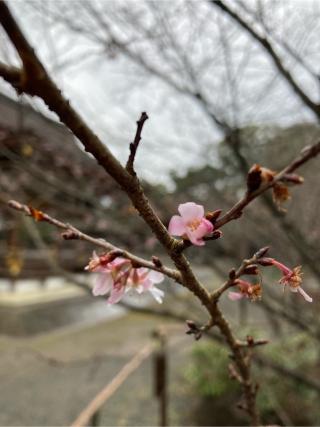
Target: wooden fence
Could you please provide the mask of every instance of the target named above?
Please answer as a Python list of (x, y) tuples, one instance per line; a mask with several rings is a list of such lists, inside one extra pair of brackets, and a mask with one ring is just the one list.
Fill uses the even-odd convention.
[(108, 400), (128, 378), (134, 372), (150, 357), (153, 357), (153, 367), (154, 393), (158, 400), (159, 404), (159, 426), (168, 426), (167, 405), (168, 407), (167, 388), (167, 335), (164, 328), (159, 328), (152, 333), (153, 340), (147, 344), (130, 359), (122, 368), (118, 373), (89, 403), (81, 412), (77, 418), (73, 422), (71, 427), (99, 426), (101, 410)]

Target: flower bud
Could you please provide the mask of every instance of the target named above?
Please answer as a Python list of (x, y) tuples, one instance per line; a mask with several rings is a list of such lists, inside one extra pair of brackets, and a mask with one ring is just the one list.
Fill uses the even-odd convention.
[(205, 218), (214, 224), (218, 218), (221, 214), (222, 213), (222, 209), (218, 209), (216, 210), (211, 212), (207, 212), (205, 216)]
[(269, 246), (265, 246), (267, 247), (264, 247), (258, 250), (254, 255), (254, 257), (258, 259), (264, 256), (268, 251), (270, 247)]
[(152, 261), (155, 266), (155, 267), (160, 268), (164, 265), (162, 263), (161, 261), (158, 257), (154, 256), (152, 256)]
[(190, 320), (186, 320), (186, 323), (190, 330), (198, 330), (198, 329), (194, 321)]
[(244, 268), (243, 273), (241, 274), (252, 275), (258, 275), (259, 273), (258, 266), (256, 265), (251, 265), (249, 266)]
[(230, 280), (234, 280), (236, 277), (236, 271), (234, 268), (230, 270), (229, 273), (229, 278)]
[(273, 264), (273, 259), (271, 258), (261, 258), (257, 260), (257, 263), (262, 266), (272, 266)]

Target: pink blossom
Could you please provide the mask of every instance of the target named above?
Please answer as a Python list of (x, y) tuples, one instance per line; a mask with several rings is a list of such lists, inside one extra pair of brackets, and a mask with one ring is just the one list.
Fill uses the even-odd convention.
[(244, 296), (244, 294), (239, 292), (230, 291), (228, 294), (229, 299), (233, 301), (236, 301), (242, 299)]
[(118, 257), (109, 262), (108, 259), (108, 254), (106, 255), (99, 256), (94, 252), (89, 264), (84, 268), (87, 270), (98, 273), (97, 279), (92, 291), (94, 296), (100, 296), (109, 294), (109, 298), (107, 300), (108, 304), (114, 304), (120, 301), (123, 296), (128, 292), (133, 289), (139, 294), (149, 291), (158, 303), (162, 303), (164, 292), (153, 285), (159, 283), (163, 280), (163, 276), (161, 273), (144, 268), (133, 268), (130, 260), (124, 258)]
[(164, 295), (163, 291), (154, 286), (154, 284), (162, 282), (164, 277), (161, 273), (145, 268), (134, 268), (131, 272), (128, 281), (127, 287), (127, 291), (133, 289), (140, 294), (144, 292), (150, 292), (151, 294), (158, 303), (162, 303), (162, 300)]
[(235, 284), (238, 288), (239, 292), (230, 291), (228, 294), (229, 299), (236, 301), (241, 299), (244, 297), (248, 298), (252, 301), (254, 301), (261, 298), (262, 290), (260, 283), (254, 284), (252, 284), (246, 281), (241, 279), (237, 279), (236, 281), (235, 279)]
[(110, 262), (106, 262), (103, 256), (99, 257), (94, 251), (92, 258), (89, 263), (85, 268), (87, 270), (98, 273), (97, 279), (92, 291), (94, 296), (101, 296), (110, 293), (109, 297), (106, 301), (110, 304), (114, 304), (120, 301), (125, 292), (127, 281), (130, 273), (131, 263), (129, 260), (119, 257)]
[(209, 234), (213, 231), (214, 227), (212, 223), (205, 218), (204, 213), (204, 208), (202, 205), (198, 205), (193, 202), (187, 202), (179, 205), (178, 210), (181, 216), (175, 215), (171, 218), (168, 229), (170, 234), (177, 236), (181, 236), (190, 240), (194, 245), (201, 246), (205, 244), (203, 237)]
[(263, 258), (262, 261), (267, 264), (272, 265), (276, 267), (282, 272), (283, 276), (279, 281), (279, 283), (285, 286), (289, 286), (290, 291), (295, 292), (299, 292), (304, 298), (308, 302), (312, 302), (313, 300), (300, 286), (302, 282), (302, 277), (301, 266), (296, 267), (292, 270), (283, 264), (279, 262), (272, 258)]

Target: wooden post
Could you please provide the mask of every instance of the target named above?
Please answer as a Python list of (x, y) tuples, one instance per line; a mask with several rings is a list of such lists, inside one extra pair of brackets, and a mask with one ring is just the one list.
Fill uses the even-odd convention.
[(154, 353), (154, 389), (155, 395), (158, 399), (159, 403), (159, 426), (163, 427), (168, 425), (168, 419), (167, 408), (168, 404), (167, 385), (167, 363), (166, 344), (167, 340), (163, 329), (159, 329), (154, 332), (154, 336), (158, 342), (158, 347)]
[(93, 415), (90, 421), (90, 424), (88, 424), (92, 427), (98, 427), (99, 425), (100, 417), (100, 413), (98, 409)]

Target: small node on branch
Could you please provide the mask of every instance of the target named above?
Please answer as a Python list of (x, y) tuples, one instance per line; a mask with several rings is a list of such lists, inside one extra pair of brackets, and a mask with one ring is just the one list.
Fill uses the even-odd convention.
[(237, 219), (239, 218), (243, 215), (243, 211), (241, 210), (236, 212), (235, 212), (233, 216), (233, 219)]
[(237, 277), (235, 268), (232, 268), (229, 272), (229, 279), (231, 280), (235, 280), (236, 278)]
[(186, 334), (190, 335), (194, 335), (195, 340), (198, 341), (202, 336), (202, 332), (203, 334), (202, 328), (196, 325), (194, 321), (190, 320), (186, 320), (186, 323), (188, 327), (188, 329), (186, 332)]
[(276, 172), (264, 167), (259, 166), (261, 165), (255, 164), (250, 169), (248, 173), (247, 180), (247, 185), (248, 193), (251, 193), (259, 189), (262, 184), (271, 183), (276, 175)]
[(249, 193), (253, 192), (259, 188), (262, 182), (261, 173), (261, 169), (260, 165), (256, 164), (254, 164), (250, 169), (247, 176), (247, 189)]
[[(115, 249), (110, 251), (105, 254), (104, 254), (99, 257), (101, 262), (101, 264), (107, 265), (109, 263), (115, 260), (115, 259), (124, 255), (123, 251), (119, 249)], [(132, 263), (133, 265), (133, 262)], [(140, 268), (140, 265), (139, 266)]]
[(297, 184), (298, 185), (304, 183), (304, 178), (301, 176), (300, 175), (291, 173), (292, 174), (284, 174), (282, 180), (284, 182), (288, 182), (293, 184)]
[(216, 231), (213, 231), (211, 235), (203, 238), (203, 240), (208, 241), (212, 240), (216, 240), (222, 237), (223, 234), (222, 231), (218, 230), (214, 230)]
[(79, 233), (73, 230), (67, 230), (61, 234), (61, 237), (65, 240), (74, 240), (79, 239)]
[(33, 206), (28, 206), (30, 211), (30, 216), (36, 221), (43, 221), (45, 220), (43, 212), (32, 207)]
[(146, 112), (142, 112), (140, 119), (136, 122), (137, 124), (137, 128), (134, 140), (130, 145), (129, 148), (130, 148), (130, 152), (128, 160), (126, 166), (127, 171), (133, 176), (135, 175), (134, 166), (134, 162), (139, 143), (141, 139), (141, 135), (142, 131), (145, 121), (149, 118)]
[(258, 275), (259, 273), (259, 271), (258, 266), (253, 264), (253, 265), (248, 266), (244, 268), (242, 274), (245, 275)]
[(153, 264), (156, 266), (154, 267), (161, 268), (163, 265), (161, 261), (158, 257), (154, 256), (152, 256), (152, 259), (151, 257)]
[(216, 210), (211, 212), (207, 212), (205, 216), (205, 218), (211, 222), (214, 226), (214, 224), (221, 214), (222, 213), (222, 209), (218, 209)]
[(241, 384), (243, 383), (242, 377), (241, 376), (237, 371), (233, 363), (230, 363), (228, 366), (229, 375), (230, 379), (233, 379), (237, 381)]

